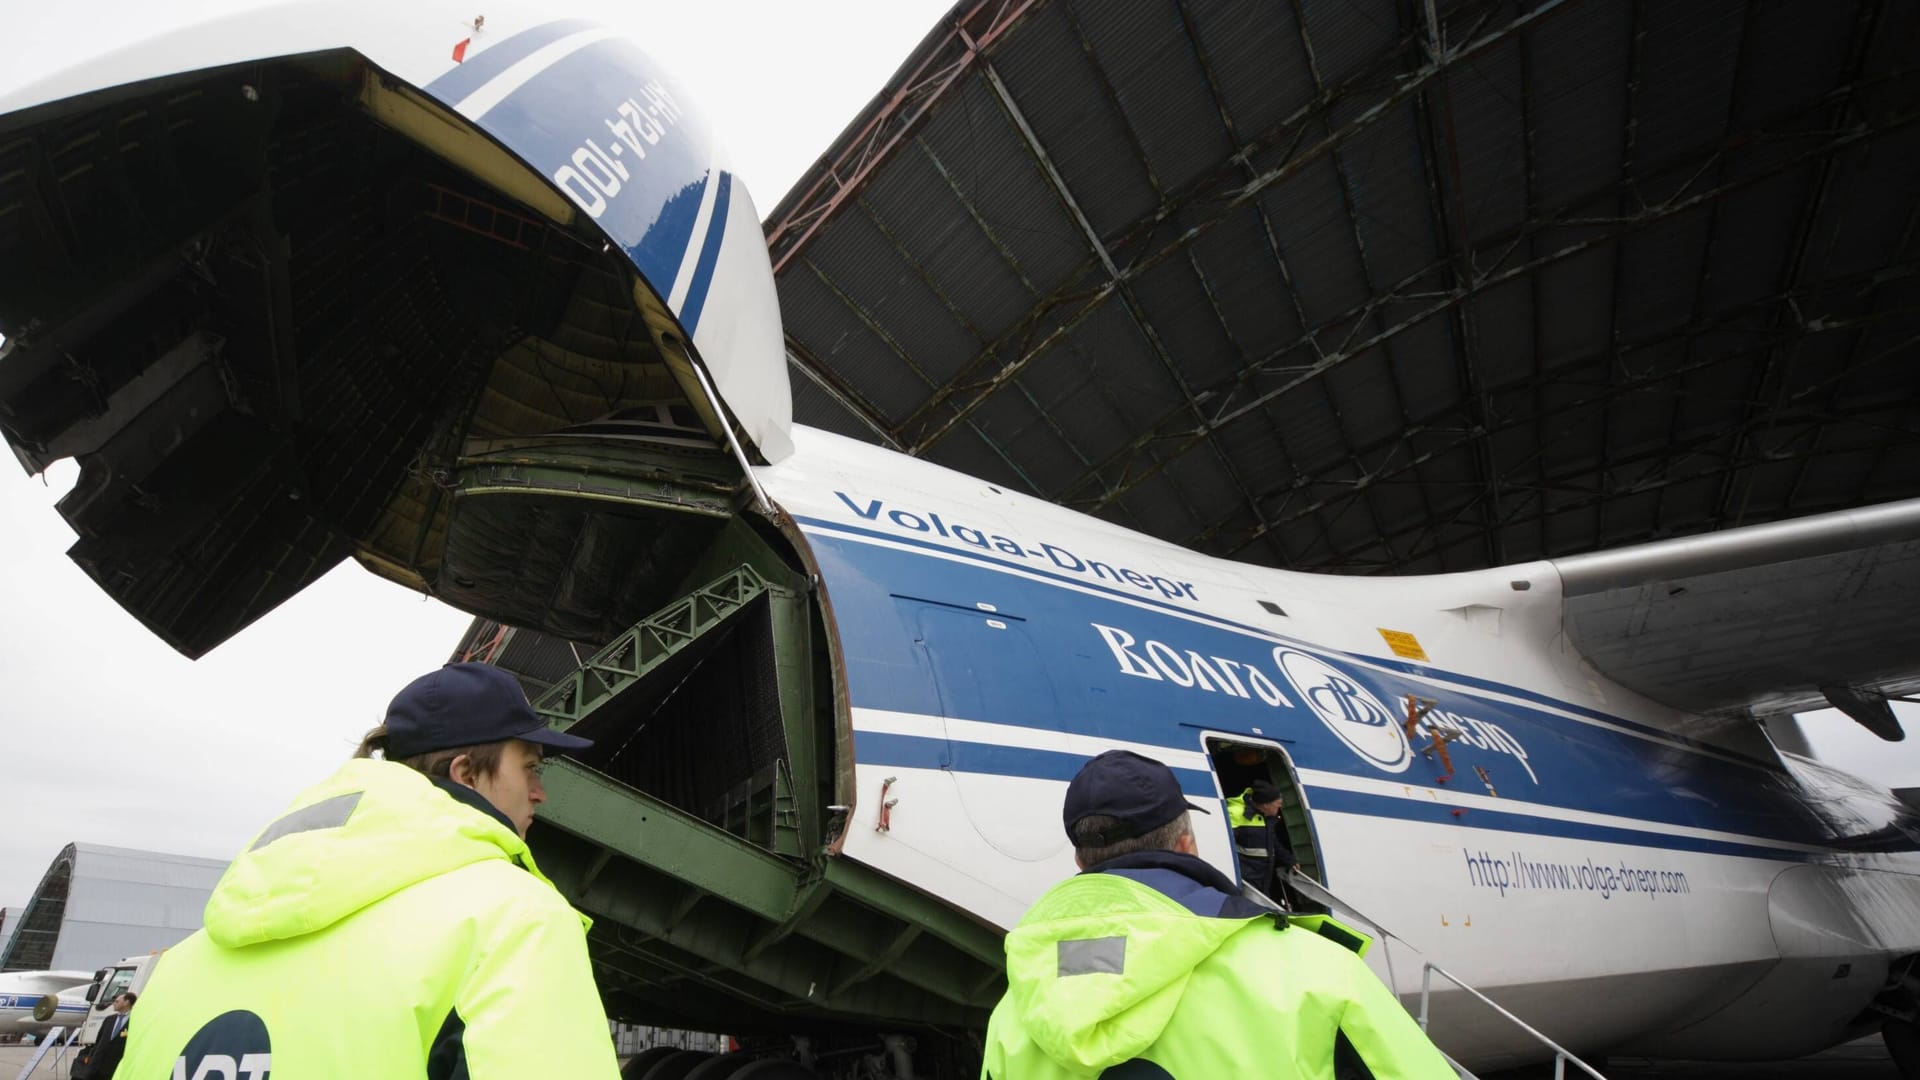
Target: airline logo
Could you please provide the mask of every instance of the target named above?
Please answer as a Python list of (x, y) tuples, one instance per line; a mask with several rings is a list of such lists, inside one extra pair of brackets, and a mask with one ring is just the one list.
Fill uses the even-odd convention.
[[(1318, 657), (1284, 645), (1271, 649), (1272, 666), (1229, 647), (1201, 650), (1140, 635), (1120, 627), (1091, 623), (1123, 675), (1164, 683), (1181, 690), (1259, 702), (1274, 710), (1292, 710), (1303, 703), (1338, 740), (1371, 766), (1389, 773), (1406, 772), (1415, 755), (1400, 713), (1344, 670)], [(1510, 756), (1536, 786), (1540, 782), (1524, 745), (1502, 724), (1436, 706), (1422, 716), (1412, 732), (1421, 739), (1447, 739), (1456, 754), (1470, 750)], [(1491, 793), (1494, 783), (1483, 765), (1473, 767)]]
[(1412, 753), (1405, 733), (1392, 712), (1361, 684), (1331, 665), (1313, 656), (1281, 647), (1274, 654), (1283, 674), (1324, 726), (1367, 763), (1389, 773), (1403, 772), (1411, 765)]

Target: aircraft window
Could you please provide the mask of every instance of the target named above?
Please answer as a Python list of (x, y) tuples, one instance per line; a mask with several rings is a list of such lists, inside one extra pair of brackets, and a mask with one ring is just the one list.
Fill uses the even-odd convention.
[(1278, 605), (1270, 601), (1264, 600), (1257, 601), (1263, 609), (1272, 614), (1285, 617), (1287, 613)]

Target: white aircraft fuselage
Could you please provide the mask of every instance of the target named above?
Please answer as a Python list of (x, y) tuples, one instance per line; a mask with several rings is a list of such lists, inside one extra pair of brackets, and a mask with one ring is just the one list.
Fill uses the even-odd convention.
[[(75, 1028), (85, 1021), (89, 1010), (84, 995), (92, 973), (75, 971), (30, 971), (0, 974), (0, 1034), (44, 1034), (56, 1027)], [(51, 1017), (44, 1020), (35, 1018), (36, 1009), (49, 994), (57, 998)]]
[[(800, 427), (793, 457), (759, 473), (768, 494), (797, 521), (824, 581), (850, 697), (859, 806), (843, 852), (1004, 927), (1075, 866), (1059, 817), (1065, 785), (1087, 756), (1120, 746), (1166, 761), (1195, 801), (1223, 799), (1206, 741), (1265, 745), (1285, 755), (1299, 782), (1327, 887), (1395, 937), (1369, 959), (1404, 998), (1419, 997), (1422, 961), (1432, 961), (1497, 998), (1568, 1047), (1702, 1058), (1758, 1059), (1803, 1054), (1845, 1038), (1897, 959), (1920, 949), (1920, 858), (1911, 850), (1859, 850), (1810, 807), (1860, 791), (1812, 763), (1777, 756), (1760, 740), (1738, 750), (1671, 733), (1693, 719), (1605, 681), (1564, 642), (1559, 575), (1550, 561), (1442, 576), (1364, 579), (1285, 572), (1216, 560), (918, 460)], [(1436, 1008), (1434, 1036), (1456, 1058), (1481, 1064), (1538, 1055), (1521, 1033), (1460, 1001)], [(1235, 868), (1225, 816), (1193, 817), (1202, 856), (1231, 875)], [(1866, 819), (1888, 825), (1903, 813), (1891, 799), (1866, 799)], [(1432, 705), (1406, 735), (1407, 698)], [(1442, 733), (1452, 769), (1429, 745)]]

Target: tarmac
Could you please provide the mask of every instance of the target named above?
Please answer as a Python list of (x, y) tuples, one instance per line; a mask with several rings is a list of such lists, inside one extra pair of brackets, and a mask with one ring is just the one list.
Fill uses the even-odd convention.
[[(1616, 1056), (1595, 1067), (1610, 1080), (1788, 1080), (1898, 1080), (1898, 1072), (1878, 1034), (1807, 1057), (1787, 1061), (1727, 1063), (1672, 1061)], [(1498, 1080), (1528, 1080), (1553, 1076), (1551, 1066), (1499, 1074)], [(1586, 1076), (1570, 1067), (1565, 1074), (1570, 1079)]]
[[(37, 1051), (37, 1047), (14, 1045), (0, 1045), (0, 1080), (15, 1080), (22, 1069)], [(32, 1075), (32, 1080), (67, 1080), (68, 1072), (64, 1062), (57, 1071), (44, 1059)], [(66, 1062), (71, 1061), (71, 1051), (67, 1051)], [(54, 1056), (50, 1050), (48, 1060)]]
[(1641, 1080), (1645, 1078), (1688, 1078), (1692, 1080), (1730, 1080), (1734, 1078), (1794, 1078), (1798, 1080), (1897, 1080), (1898, 1072), (1880, 1039), (1876, 1037), (1844, 1045), (1811, 1057), (1788, 1062), (1727, 1064), (1655, 1062), (1647, 1059), (1615, 1059), (1602, 1072), (1611, 1080)]
[[(1599, 1070), (1611, 1080), (1731, 1080), (1735, 1078), (1765, 1080), (1897, 1080), (1898, 1074), (1878, 1036), (1841, 1046), (1810, 1057), (1783, 1062), (1734, 1064), (1662, 1061), (1639, 1058), (1613, 1058)], [(35, 1051), (33, 1047), (0, 1044), (0, 1080), (13, 1080)], [(1551, 1077), (1551, 1067), (1499, 1073), (1499, 1080)], [(30, 1080), (67, 1080), (67, 1071), (63, 1066), (56, 1071), (43, 1061)], [(1568, 1077), (1584, 1076), (1575, 1070), (1568, 1070)]]

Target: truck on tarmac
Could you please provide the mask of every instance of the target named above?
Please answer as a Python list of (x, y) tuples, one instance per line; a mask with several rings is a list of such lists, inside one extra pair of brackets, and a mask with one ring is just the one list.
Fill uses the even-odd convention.
[(131, 992), (137, 995), (143, 992), (162, 954), (158, 951), (126, 958), (96, 970), (84, 996), (90, 1007), (72, 1045), (91, 1045), (96, 1039), (103, 1023), (112, 1012), (112, 1003), (121, 993)]

